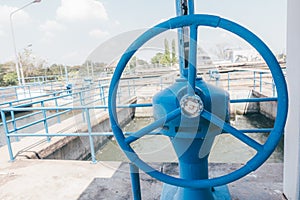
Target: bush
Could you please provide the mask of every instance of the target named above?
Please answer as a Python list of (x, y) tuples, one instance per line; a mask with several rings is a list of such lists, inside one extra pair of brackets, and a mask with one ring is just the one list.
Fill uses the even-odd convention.
[(16, 72), (10, 72), (6, 74), (3, 76), (3, 79), (4, 85), (8, 86), (17, 85), (18, 82), (17, 78), (17, 76)]

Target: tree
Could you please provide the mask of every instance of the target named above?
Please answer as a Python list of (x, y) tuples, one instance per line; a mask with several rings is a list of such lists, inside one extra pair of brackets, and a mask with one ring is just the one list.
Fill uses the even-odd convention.
[(177, 63), (178, 61), (176, 55), (176, 54), (175, 39), (172, 39), (172, 53), (171, 64), (173, 65)]
[(157, 52), (155, 56), (151, 58), (151, 63), (155, 65), (156, 64), (163, 64), (162, 61), (164, 57), (164, 54), (159, 52), (158, 54)]
[(5, 86), (13, 85), (17, 85), (18, 81), (17, 79), (17, 75), (16, 72), (10, 72), (6, 74), (3, 76), (3, 81)]
[[(12, 83), (11, 85), (16, 85), (18, 83), (17, 76), (15, 77), (15, 81), (11, 81), (8, 80), (11, 78), (8, 78), (12, 75), (6, 75), (9, 73), (16, 73), (15, 70), (15, 63), (11, 61), (9, 62), (5, 62), (7, 63), (0, 64), (0, 86), (8, 86), (10, 82)], [(5, 78), (6, 81), (4, 81), (4, 76)], [(13, 80), (13, 78), (11, 79)]]
[(175, 41), (173, 38), (172, 43), (172, 56), (171, 58), (170, 52), (169, 43), (167, 39), (165, 37), (164, 42), (164, 53), (156, 53), (156, 55), (155, 56), (151, 58), (151, 63), (154, 64), (158, 64), (165, 65), (170, 66), (168, 65), (174, 64), (178, 62), (177, 59), (176, 54)]
[(22, 64), (24, 77), (31, 77), (45, 75), (44, 72), (44, 68), (47, 64), (46, 60), (39, 58), (32, 54), (32, 50), (31, 49), (25, 48), (23, 52), (19, 54), (20, 61), (21, 63)]
[(169, 65), (171, 62), (170, 52), (168, 40), (165, 38), (164, 40), (164, 44), (165, 50), (163, 63), (161, 64), (164, 64)]

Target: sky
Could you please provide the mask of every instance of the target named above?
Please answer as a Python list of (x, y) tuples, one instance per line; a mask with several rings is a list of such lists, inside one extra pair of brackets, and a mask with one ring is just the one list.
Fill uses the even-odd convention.
[[(72, 65), (84, 63), (86, 59), (94, 49), (108, 40), (123, 33), (143, 28), (148, 28), (158, 23), (175, 16), (175, 0), (80, 0), (43, 0), (39, 3), (35, 3), (17, 12), (13, 15), (12, 22), (14, 28), (17, 51), (22, 52), (26, 48), (30, 48), (33, 54), (40, 58), (46, 60), (49, 65), (54, 63)], [(275, 54), (280, 53), (285, 53), (286, 45), (286, 8), (287, 0), (253, 0), (249, 1), (241, 0), (195, 0), (195, 12), (200, 13), (217, 15), (230, 20), (237, 22), (249, 29), (262, 39), (270, 48)], [(14, 54), (10, 22), (9, 17), (11, 12), (32, 1), (24, 0), (0, 0), (0, 63), (12, 60), (14, 60)], [(218, 30), (200, 30), (199, 35), (200, 45), (212, 46), (221, 44), (225, 45), (239, 46), (238, 42), (226, 33)]]

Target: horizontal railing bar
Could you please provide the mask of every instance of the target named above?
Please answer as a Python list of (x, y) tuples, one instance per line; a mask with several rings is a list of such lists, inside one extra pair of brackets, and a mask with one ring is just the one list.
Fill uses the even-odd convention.
[[(43, 112), (41, 111), (37, 111), (39, 112), (36, 112), (29, 114), (18, 117), (16, 117), (14, 121), (16, 121), (29, 117), (40, 114), (41, 113)], [(7, 123), (9, 123), (13, 121), (12, 119), (10, 120), (8, 120)]]
[(42, 120), (37, 120), (30, 123), (16, 128), (17, 129), (9, 130), (8, 132), (10, 133), (24, 129), (29, 127), (35, 125), (44, 121), (44, 119), (40, 119)]
[(256, 98), (240, 99), (234, 99), (230, 100), (230, 103), (237, 103), (252, 102), (260, 102), (273, 101), (277, 101), (277, 97), (269, 97), (265, 98)]
[[(47, 136), (54, 137), (61, 136), (59, 137), (68, 136), (83, 136), (85, 137), (90, 135), (95, 136), (114, 136), (113, 132), (93, 132), (89, 134), (90, 133), (84, 132), (80, 132), (76, 133), (40, 133), (12, 133), (7, 136), (12, 137), (35, 137), (33, 136), (39, 137), (43, 137)], [(152, 132), (148, 134), (151, 135), (158, 135), (161, 133), (156, 132)], [(134, 134), (133, 132), (124, 132), (124, 135), (129, 135)]]
[(23, 101), (27, 101), (32, 100), (37, 98), (46, 97), (51, 95), (53, 94), (45, 94), (47, 95), (42, 95), (34, 97), (21, 99), (22, 100), (15, 100), (7, 102), (1, 103), (0, 102), (0, 106), (12, 103), (15, 103)]
[(56, 117), (65, 113), (69, 112), (72, 109), (70, 109), (56, 113), (52, 115), (47, 116), (44, 120), (44, 118), (39, 120), (34, 121), (30, 123), (19, 127), (13, 130), (9, 130), (9, 134), (10, 133), (24, 129), (37, 124), (40, 123), (44, 122), (46, 120)]
[[(2, 109), (3, 112), (18, 111), (26, 111), (43, 110), (58, 110), (56, 109), (63, 110), (71, 109), (75, 110), (90, 109), (107, 109), (108, 107), (107, 105), (104, 105), (100, 106), (84, 106), (66, 107), (44, 107), (26, 108), (8, 108)], [(150, 107), (153, 105), (150, 103), (148, 104), (134, 104), (122, 105), (118, 105), (117, 108), (126, 108), (143, 107)]]
[[(85, 132), (79, 132), (77, 133), (36, 133), (12, 133), (8, 135), (11, 137), (26, 137), (30, 136), (43, 137), (47, 136), (54, 137), (61, 136), (59, 137), (68, 136), (82, 136), (84, 137), (89, 136), (89, 134), (89, 133)], [(245, 133), (268, 133), (272, 131), (274, 129), (270, 128), (266, 128), (262, 129), (238, 129), (241, 131)], [(92, 132), (90, 135), (91, 135), (94, 136), (114, 136), (113, 132)], [(163, 135), (159, 132), (155, 132), (153, 131), (150, 133), (146, 135)], [(130, 135), (134, 134), (134, 132), (124, 132), (124, 135)], [(225, 134), (227, 133), (225, 132), (224, 132)]]
[[(68, 94), (57, 96), (55, 95), (54, 97), (46, 99), (35, 101), (34, 101), (30, 103), (22, 104), (17, 106), (13, 106), (17, 108), (18, 107), (22, 107), (27, 106), (32, 104), (36, 104), (42, 102), (42, 101), (46, 102), (47, 101), (51, 101), (56, 99), (60, 99), (68, 96), (76, 95), (82, 92), (85, 92), (97, 89), (99, 89), (99, 86), (94, 87), (96, 88), (91, 88), (83, 90), (81, 90), (77, 92), (73, 92), (72, 94)], [(52, 95), (68, 91), (71, 91), (71, 89), (69, 90), (61, 90), (61, 91), (46, 95), (48, 96), (52, 96)], [(33, 100), (30, 98), (28, 98), (28, 100)], [(39, 98), (44, 96), (38, 96)], [(20, 101), (15, 101), (18, 102)], [(75, 90), (74, 88), (73, 90)]]
[[(237, 129), (240, 131), (244, 133), (268, 133), (272, 131), (274, 129), (272, 128), (262, 128), (258, 129)], [(228, 132), (222, 132), (226, 134)]]
[[(260, 102), (273, 101), (277, 101), (277, 97), (272, 97), (268, 98), (257, 98), (239, 99), (232, 99), (231, 98), (230, 103), (235, 103), (254, 102)], [(54, 110), (58, 109), (58, 107), (39, 107), (35, 108), (7, 108), (1, 109), (5, 112), (12, 111), (23, 111), (42, 110)], [(101, 109), (108, 108), (107, 104), (102, 106), (85, 106), (67, 107), (59, 107), (60, 110), (61, 109), (78, 109), (76, 110), (85, 109)], [(124, 108), (143, 107), (150, 107), (153, 105), (150, 103), (146, 104), (138, 104), (122, 105), (116, 106), (119, 108)]]

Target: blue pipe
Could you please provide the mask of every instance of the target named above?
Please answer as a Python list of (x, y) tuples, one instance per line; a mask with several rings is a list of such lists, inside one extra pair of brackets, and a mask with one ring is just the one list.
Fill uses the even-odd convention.
[(139, 168), (134, 165), (133, 163), (129, 163), (130, 169), (131, 183), (133, 199), (136, 200), (140, 200), (142, 199), (141, 196), (140, 182), (139, 173)]
[(195, 11), (193, 10), (195, 10), (194, 7), (194, 0), (188, 0), (188, 9), (189, 15), (193, 15)]
[(190, 42), (189, 55), (188, 74), (188, 80), (189, 84), (188, 89), (188, 95), (193, 96), (194, 96), (195, 92), (195, 86), (197, 71), (197, 31), (198, 26), (190, 26)]
[[(183, 33), (183, 29), (184, 28), (180, 27), (177, 32), (178, 36), (178, 48), (179, 58), (180, 76), (181, 78), (185, 77), (185, 65), (184, 60), (185, 60), (184, 56)], [(183, 14), (182, 12), (181, 1), (176, 0), (176, 12), (177, 16), (182, 16)]]

